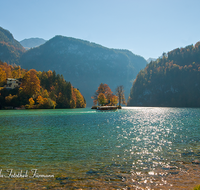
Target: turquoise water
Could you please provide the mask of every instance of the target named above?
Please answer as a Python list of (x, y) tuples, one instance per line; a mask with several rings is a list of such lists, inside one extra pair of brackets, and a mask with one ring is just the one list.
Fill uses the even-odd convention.
[[(186, 108), (124, 108), (116, 112), (96, 112), (96, 110), (87, 109), (69, 109), (47, 110), (0, 110), (0, 169), (29, 170), (35, 167), (41, 174), (49, 174), (66, 176), (70, 179), (81, 179), (86, 181), (90, 179), (101, 179), (102, 183), (108, 179), (115, 179), (113, 183), (119, 183), (132, 179), (132, 185), (139, 185), (139, 178), (142, 184), (152, 176), (160, 174), (167, 175), (173, 169), (175, 175), (179, 173), (187, 166), (184, 164), (191, 164), (193, 160), (200, 160), (200, 109)], [(194, 165), (199, 168), (200, 165)]]

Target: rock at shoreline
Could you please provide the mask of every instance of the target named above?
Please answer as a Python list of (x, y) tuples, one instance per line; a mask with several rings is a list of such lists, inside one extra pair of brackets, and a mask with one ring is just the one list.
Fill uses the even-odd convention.
[(200, 161), (198, 160), (193, 160), (192, 163), (195, 164), (200, 164)]

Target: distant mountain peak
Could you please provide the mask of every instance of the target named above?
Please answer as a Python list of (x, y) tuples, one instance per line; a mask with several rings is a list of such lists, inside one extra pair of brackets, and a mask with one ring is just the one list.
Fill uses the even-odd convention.
[(150, 58), (146, 60), (149, 64), (151, 61), (155, 61), (157, 59), (155, 58)]
[(28, 38), (30, 39), (25, 39), (21, 41), (20, 42), (23, 47), (27, 49), (28, 49), (32, 48), (37, 47), (45, 43), (47, 41), (41, 38)]

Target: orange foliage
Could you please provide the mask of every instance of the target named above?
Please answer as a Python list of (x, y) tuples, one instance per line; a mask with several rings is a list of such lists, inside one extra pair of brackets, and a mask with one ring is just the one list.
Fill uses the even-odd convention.
[(44, 101), (42, 96), (38, 96), (36, 101), (38, 101), (36, 102), (41, 105), (45, 102)]
[(0, 83), (2, 86), (2, 83), (6, 81), (6, 74), (4, 70), (0, 67)]
[(40, 85), (40, 81), (36, 74), (37, 74), (37, 71), (33, 69), (32, 69), (27, 72), (25, 74), (22, 81), (22, 86), (25, 93), (31, 96), (38, 93), (39, 92), (41, 87)]
[(5, 72), (6, 76), (5, 78), (21, 78), (22, 76), (26, 71), (19, 66), (14, 66), (14, 67), (10, 65), (5, 62), (4, 63), (0, 61), (0, 69), (1, 69)]
[(114, 95), (112, 95), (112, 97), (110, 99), (110, 105), (113, 106), (117, 105), (118, 101), (118, 97)]
[(192, 67), (191, 63), (188, 67), (188, 68), (192, 68)]
[(159, 73), (161, 69), (161, 67), (158, 67), (157, 70)]
[(96, 105), (98, 101), (98, 97), (100, 93), (103, 93), (105, 96), (107, 100), (111, 100), (110, 99), (113, 93), (108, 85), (106, 84), (101, 83), (96, 91), (94, 96), (92, 97), (94, 105)]

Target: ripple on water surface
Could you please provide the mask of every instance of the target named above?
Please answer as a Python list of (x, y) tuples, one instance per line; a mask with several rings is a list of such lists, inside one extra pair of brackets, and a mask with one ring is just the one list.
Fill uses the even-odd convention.
[[(51, 173), (67, 177), (66, 182), (72, 186), (85, 187), (85, 184), (93, 184), (93, 187), (108, 185), (113, 188), (136, 187), (145, 187), (154, 188), (158, 187), (167, 188), (183, 186), (187, 189), (190, 186), (200, 181), (196, 176), (199, 175), (199, 163), (193, 160), (200, 160), (200, 130), (199, 126), (200, 122), (200, 109), (184, 108), (125, 108), (116, 112), (98, 112), (88, 109), (58, 110), (12, 110), (0, 111), (1, 125), (0, 151), (1, 157), (1, 168), (4, 169), (12, 168), (16, 170), (23, 170), (35, 168), (44, 173)], [(63, 180), (55, 179), (55, 183), (64, 183)], [(190, 184), (187, 180), (188, 175), (190, 175)]]

